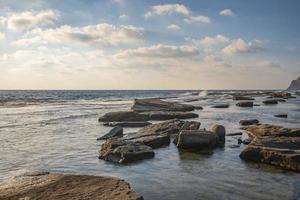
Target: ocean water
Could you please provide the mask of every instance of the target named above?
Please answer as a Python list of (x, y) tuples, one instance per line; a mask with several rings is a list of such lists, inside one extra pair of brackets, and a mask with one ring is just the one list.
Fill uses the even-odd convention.
[[(99, 116), (111, 111), (128, 110), (132, 104), (134, 98), (157, 97), (166, 98), (166, 100), (180, 102), (186, 99), (199, 98), (199, 101), (188, 103), (201, 106), (205, 109), (195, 111), (199, 116), (196, 120), (201, 122), (201, 127), (206, 128), (216, 123), (224, 125), (228, 133), (241, 131), (238, 122), (242, 119), (258, 119), (263, 123), (268, 123), (292, 127), (300, 127), (300, 97), (276, 105), (262, 106), (251, 108), (239, 108), (235, 106), (236, 102), (228, 98), (228, 95), (207, 95), (210, 91), (201, 93), (197, 96), (192, 96), (190, 91), (0, 91), (0, 181), (4, 181), (9, 177), (30, 170), (44, 170), (75, 174), (103, 175), (122, 178), (130, 183), (133, 189), (143, 195), (145, 199), (277, 199), (300, 199), (300, 174), (283, 170), (267, 165), (244, 162), (239, 158), (239, 154), (246, 146), (242, 145), (238, 148), (232, 148), (231, 145), (236, 144), (239, 136), (227, 137), (225, 147), (209, 152), (199, 154), (179, 151), (172, 143), (167, 147), (155, 149), (155, 158), (127, 165), (118, 165), (99, 160), (97, 156), (101, 143), (95, 139), (108, 132), (111, 128), (102, 126), (97, 120)], [(210, 106), (217, 103), (230, 103), (230, 107), (226, 109), (215, 109)], [(275, 114), (288, 113), (289, 117), (285, 119), (272, 117)], [(125, 134), (138, 130), (138, 128), (125, 128)], [(260, 104), (266, 97), (256, 97), (256, 103)], [(213, 91), (217, 94), (225, 91)], [(243, 138), (248, 137), (243, 133)]]

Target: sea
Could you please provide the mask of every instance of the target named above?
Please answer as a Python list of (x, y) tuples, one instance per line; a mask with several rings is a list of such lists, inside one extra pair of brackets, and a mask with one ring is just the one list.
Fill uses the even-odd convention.
[[(129, 182), (133, 190), (141, 194), (146, 200), (201, 199), (237, 199), (246, 200), (259, 199), (264, 200), (285, 199), (296, 200), (300, 199), (300, 174), (295, 172), (287, 171), (268, 165), (246, 162), (239, 158), (239, 154), (246, 146), (242, 144), (237, 146), (239, 136), (227, 136), (224, 148), (219, 148), (209, 152), (196, 153), (179, 151), (173, 143), (166, 147), (155, 149), (155, 158), (125, 165), (114, 164), (98, 159), (98, 152), (103, 142), (95, 140), (109, 131), (112, 127), (106, 127), (98, 122), (98, 118), (108, 112), (114, 111), (129, 110), (135, 98), (161, 98), (167, 101), (182, 102), (203, 107), (203, 110), (194, 111), (200, 117), (192, 120), (201, 122), (201, 128), (208, 128), (215, 123), (225, 126), (227, 133), (243, 132), (240, 128), (239, 121), (243, 119), (257, 119), (261, 122), (289, 127), (300, 127), (300, 97), (275, 105), (263, 105), (262, 101), (267, 98), (262, 96), (255, 97), (255, 102), (261, 106), (250, 108), (235, 107), (236, 102), (230, 98), (230, 93), (250, 91), (220, 91), (154, 90), (74, 90), (42, 91), (1, 90), (0, 95), (0, 182), (4, 182), (13, 176), (32, 170), (43, 170), (68, 174), (77, 174), (118, 177)], [(220, 103), (230, 103), (230, 108), (220, 109), (212, 108), (211, 106)], [(124, 128), (125, 135), (136, 131), (140, 128)], [(287, 113), (289, 118), (277, 118), (273, 115)], [(242, 140), (248, 137), (243, 133)], [(191, 102), (187, 102), (192, 99), (198, 99)]]

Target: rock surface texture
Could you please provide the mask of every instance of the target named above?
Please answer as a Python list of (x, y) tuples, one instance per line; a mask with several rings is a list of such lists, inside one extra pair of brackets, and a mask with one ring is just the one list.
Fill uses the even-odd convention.
[(245, 129), (250, 137), (254, 140), (241, 152), (240, 157), (245, 160), (264, 163), (280, 167), (287, 170), (291, 170), (295, 171), (300, 172), (300, 128), (286, 128), (279, 126), (265, 124), (251, 127)]
[(300, 90), (300, 75), (297, 79), (292, 81), (290, 85), (287, 89), (288, 90)]
[(142, 197), (131, 189), (129, 184), (122, 180), (114, 178), (82, 175), (66, 175), (54, 173), (42, 172), (36, 172), (32, 173), (27, 173), (23, 175), (15, 177), (7, 183), (0, 185), (0, 199), (3, 200), (71, 200), (120, 200), (118, 199), (127, 200), (142, 200)]

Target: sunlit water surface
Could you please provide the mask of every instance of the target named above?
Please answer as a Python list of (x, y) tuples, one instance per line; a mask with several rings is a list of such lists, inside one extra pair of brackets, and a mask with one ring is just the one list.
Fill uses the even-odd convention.
[[(238, 136), (226, 138), (226, 144), (224, 148), (201, 154), (197, 153), (181, 152), (172, 143), (167, 147), (155, 150), (155, 158), (127, 165), (116, 165), (97, 159), (97, 152), (101, 144), (96, 138), (108, 132), (111, 128), (105, 127), (98, 123), (97, 118), (107, 112), (130, 109), (133, 98), (152, 97), (180, 97), (168, 99), (172, 101), (189, 97), (184, 91), (0, 91), (0, 182), (10, 177), (28, 170), (42, 169), (57, 172), (77, 174), (102, 175), (118, 177), (124, 179), (130, 183), (134, 190), (143, 195), (145, 199), (264, 199), (300, 199), (300, 174), (286, 171), (262, 164), (246, 163), (239, 158), (239, 153), (246, 147), (242, 145), (238, 148), (232, 148), (232, 144), (237, 144)], [(200, 100), (189, 104), (204, 106), (204, 110), (195, 111), (200, 117), (194, 120), (201, 121), (201, 127), (206, 128), (215, 123), (224, 125), (227, 132), (240, 132), (238, 120), (256, 118), (262, 122), (292, 127), (300, 127), (300, 98), (287, 100), (289, 101), (277, 105), (248, 108), (239, 108), (235, 106), (235, 102), (223, 96), (208, 96), (202, 95)], [(231, 103), (230, 109), (215, 109), (210, 106), (216, 103)], [(273, 114), (288, 113), (288, 119), (274, 118)], [(264, 97), (257, 97), (256, 102), (260, 104)], [(128, 128), (124, 131), (128, 133), (137, 130)]]

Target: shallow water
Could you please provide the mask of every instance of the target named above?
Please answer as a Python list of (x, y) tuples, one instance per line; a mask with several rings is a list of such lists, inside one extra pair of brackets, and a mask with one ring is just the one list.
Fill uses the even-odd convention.
[[(242, 145), (238, 148), (231, 148), (230, 145), (236, 144), (239, 136), (227, 137), (225, 147), (209, 152), (198, 153), (180, 152), (172, 143), (167, 147), (155, 150), (155, 158), (153, 159), (123, 166), (108, 163), (97, 158), (97, 151), (102, 144), (95, 139), (105, 133), (111, 128), (103, 126), (97, 122), (97, 118), (107, 112), (112, 111), (129, 109), (132, 103), (133, 98), (150, 97), (170, 97), (179, 96), (168, 100), (175, 101), (190, 97), (188, 93), (181, 91), (41, 91), (0, 91), (0, 140), (0, 181), (27, 170), (42, 169), (59, 172), (78, 174), (103, 175), (121, 177), (130, 183), (134, 190), (143, 195), (145, 199), (300, 199), (300, 174), (286, 171), (267, 165), (244, 162), (239, 158), (239, 154), (245, 146)], [(207, 127), (215, 123), (223, 124), (228, 132), (241, 132), (238, 122), (242, 119), (256, 118), (262, 122), (292, 127), (300, 127), (300, 98), (289, 100), (285, 103), (274, 105), (250, 108), (239, 108), (233, 105), (237, 102), (225, 98), (227, 96), (209, 96), (201, 95), (201, 100), (189, 104), (204, 106), (204, 110), (194, 111), (200, 115), (196, 120), (201, 122), (201, 128)], [(216, 109), (209, 107), (215, 103), (227, 103), (231, 104), (230, 108), (224, 109)], [(285, 119), (272, 117), (274, 114), (289, 113), (289, 118)], [(128, 133), (139, 129), (132, 128), (124, 131)], [(263, 97), (257, 97), (256, 102), (261, 103)]]

